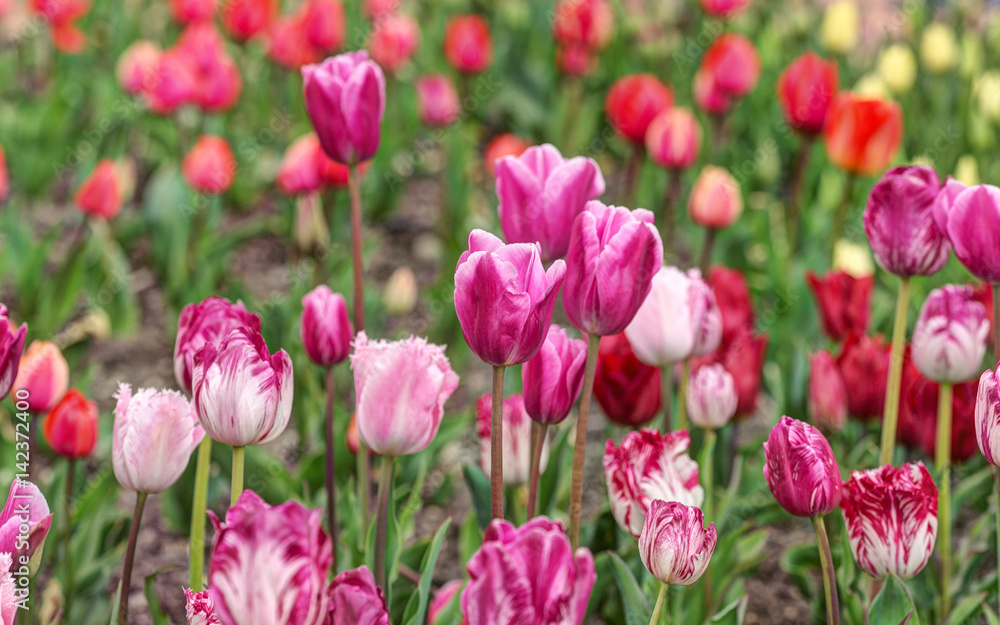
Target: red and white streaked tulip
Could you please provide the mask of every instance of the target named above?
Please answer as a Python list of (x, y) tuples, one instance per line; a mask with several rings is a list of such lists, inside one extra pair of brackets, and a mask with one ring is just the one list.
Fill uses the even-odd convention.
[(346, 302), (342, 295), (335, 293), (325, 285), (319, 285), (303, 297), (300, 335), (308, 356), (317, 365), (328, 367), (344, 361), (349, 355), (353, 331), (348, 312)]
[(791, 514), (802, 517), (823, 516), (836, 509), (841, 502), (842, 486), (838, 465), (828, 441), (818, 429), (802, 421), (783, 416), (772, 430), (764, 446), (766, 460), (763, 472), (769, 488), (780, 505)]
[(924, 303), (914, 329), (911, 347), (911, 352), (914, 364), (923, 375), (932, 380), (954, 384), (971, 379), (980, 371), (990, 329), (990, 321), (986, 316), (985, 307), (975, 299), (973, 288), (967, 286), (947, 285), (931, 292)]
[(270, 354), (262, 336), (245, 328), (238, 328), (230, 333), (218, 346), (207, 344), (196, 354), (193, 378), (193, 397), (201, 424), (207, 434), (214, 440), (234, 447), (260, 444), (272, 441), (284, 431), (290, 421), (293, 393), (293, 376), (291, 359), (284, 350)]
[(1000, 366), (996, 370), (988, 369), (980, 377), (975, 408), (975, 428), (978, 445), (980, 450), (988, 462), (996, 466), (1000, 466)]
[(445, 402), (458, 386), (458, 376), (451, 368), (442, 346), (431, 344), (423, 338), (411, 337), (400, 341), (370, 340), (363, 331), (358, 333), (354, 343), (354, 353), (351, 358), (355, 384), (357, 424), (361, 438), (370, 449), (383, 456), (402, 456), (420, 453), (431, 443), (440, 426)]
[(188, 394), (192, 393), (192, 380), (194, 365), (194, 357), (207, 343), (218, 347), (226, 336), (233, 330), (244, 327), (253, 332), (261, 332), (261, 322), (258, 315), (248, 312), (241, 300), (234, 303), (220, 297), (212, 296), (199, 303), (189, 304), (183, 308), (179, 317), (177, 334), (174, 351), (174, 368), (175, 378), (180, 388)]
[(8, 310), (6, 306), (0, 303), (0, 400), (6, 397), (10, 391), (18, 374), (24, 344), (28, 329), (27, 324), (22, 323), (21, 327), (15, 327), (10, 323)]
[(607, 441), (603, 464), (613, 516), (623, 530), (638, 538), (642, 531), (649, 505), (654, 500), (674, 501), (693, 506), (701, 506), (704, 499), (704, 490), (699, 482), (698, 465), (687, 453), (690, 442), (689, 432), (682, 430), (662, 435), (654, 429), (645, 429), (629, 433), (624, 439), (620, 447), (615, 446), (612, 439)]
[(485, 531), (482, 545), (466, 565), (470, 580), (461, 594), (461, 611), (468, 625), (506, 625), (514, 623), (530, 623), (534, 625), (582, 625), (593, 585), (596, 579), (593, 556), (587, 548), (579, 548), (574, 552), (561, 525), (544, 517), (535, 517), (519, 528), (502, 519), (494, 520)]
[(686, 397), (688, 416), (692, 424), (698, 427), (709, 429), (717, 429), (726, 425), (735, 415), (738, 403), (738, 398), (733, 377), (722, 364), (712, 363), (698, 368), (691, 376)]
[(188, 621), (188, 625), (220, 625), (219, 619), (215, 612), (214, 604), (209, 590), (195, 592), (190, 589), (185, 589), (186, 603), (186, 614)]
[(39, 564), (39, 559), (34, 557), (41, 549), (51, 526), (53, 516), (50, 512), (45, 497), (33, 483), (16, 479), (12, 483), (4, 508), (0, 512), (0, 553), (9, 553), (20, 568), (22, 558), (27, 557), (30, 561), (29, 568), (33, 576)]
[(641, 560), (649, 572), (662, 583), (683, 586), (694, 584), (705, 573), (717, 543), (718, 535), (714, 523), (704, 526), (703, 512), (698, 508), (671, 501), (653, 500), (650, 505), (639, 540), (639, 551)]
[(380, 589), (376, 586), (373, 575), (365, 565), (358, 568), (345, 571), (336, 576), (329, 586), (330, 615), (323, 625), (389, 625), (389, 615), (384, 597)]
[(15, 395), (28, 395), (23, 401), (28, 404), (28, 410), (35, 413), (45, 413), (53, 409), (68, 389), (69, 373), (68, 363), (60, 350), (54, 343), (47, 341), (32, 341), (22, 357), (12, 390)]
[(529, 416), (538, 423), (549, 424), (561, 422), (567, 417), (582, 389), (587, 346), (586, 342), (580, 339), (571, 338), (566, 330), (556, 325), (551, 325), (543, 344), (537, 355), (522, 366), (522, 384), (525, 408)]
[(190, 401), (179, 392), (170, 390), (158, 391), (151, 388), (141, 388), (133, 395), (130, 385), (121, 383), (117, 392), (113, 432), (112, 453), (113, 470), (120, 484), (129, 490), (145, 493), (156, 493), (164, 491), (176, 482), (187, 466), (191, 454), (204, 438), (205, 433), (198, 423), (198, 418)]
[(937, 530), (938, 490), (925, 466), (920, 462), (895, 467), (890, 465), (864, 471), (853, 471), (849, 480), (844, 485), (844, 495), (841, 505), (854, 558), (864, 571), (877, 579), (883, 579), (891, 573), (904, 580), (914, 577), (927, 563), (933, 551)]
[[(502, 412), (503, 480), (505, 485), (528, 484), (531, 466), (531, 443), (532, 421), (527, 414), (523, 397), (517, 393), (504, 398)], [(477, 431), (480, 442), (480, 465), (487, 477), (491, 476), (491, 395), (487, 393), (480, 397), (477, 403)], [(541, 455), (539, 472), (545, 472), (549, 453), (548, 444), (544, 444)]]

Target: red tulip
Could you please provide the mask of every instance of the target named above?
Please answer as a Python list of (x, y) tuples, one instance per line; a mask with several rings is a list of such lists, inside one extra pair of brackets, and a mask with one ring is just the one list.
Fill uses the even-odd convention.
[[(908, 374), (904, 373), (904, 381), (901, 385), (901, 394), (898, 439), (909, 447), (923, 450), (928, 457), (935, 458), (938, 410), (939, 384), (921, 376), (914, 366)], [(978, 450), (976, 435), (975, 415), (979, 381), (970, 381), (953, 385), (952, 406), (951, 459), (955, 462), (964, 462), (975, 456)]]
[(231, 149), (227, 141), (221, 137), (210, 135), (201, 135), (195, 145), (185, 156), (182, 162), (182, 173), (187, 184), (197, 191), (208, 194), (222, 194), (232, 186), (237, 170), (237, 165)]
[(835, 60), (826, 61), (814, 53), (808, 51), (791, 63), (779, 76), (776, 91), (785, 121), (794, 128), (807, 135), (815, 135), (822, 132), (831, 104), (839, 86), (838, 67)]
[(593, 50), (583, 45), (576, 44), (576, 45), (557, 46), (556, 57), (556, 65), (560, 71), (569, 76), (584, 76), (593, 72), (597, 66), (597, 55)]
[(370, 19), (374, 20), (395, 13), (399, 8), (403, 0), (364, 0), (362, 7), (364, 15)]
[(120, 212), (124, 198), (126, 182), (123, 178), (123, 173), (118, 165), (110, 159), (102, 159), (91, 173), (80, 186), (74, 196), (74, 203), (85, 215), (107, 219), (112, 219)]
[(91, 7), (89, 0), (32, 0), (32, 7), (35, 12), (43, 15), (50, 24), (53, 43), (57, 50), (69, 54), (76, 54), (82, 52), (87, 43), (87, 38), (83, 31), (78, 27), (77, 22), (88, 13)]
[(849, 172), (860, 175), (871, 175), (885, 169), (891, 163), (902, 140), (902, 111), (898, 104), (894, 102), (843, 92), (835, 98), (829, 111), (824, 132), (827, 155), (834, 164)]
[(216, 0), (170, 0), (170, 3), (174, 18), (178, 23), (185, 24), (192, 22), (196, 22), (209, 20), (214, 16), (215, 10)]
[(614, 28), (614, 13), (607, 0), (561, 0), (556, 4), (552, 25), (553, 38), (562, 47), (581, 46), (588, 50), (598, 50), (606, 46), (612, 36)]
[(707, 73), (715, 90), (728, 98), (742, 98), (752, 91), (760, 78), (761, 70), (761, 63), (756, 49), (750, 40), (740, 34), (728, 33), (720, 36), (707, 50), (698, 71)]
[(649, 125), (645, 134), (645, 145), (650, 158), (661, 167), (672, 170), (684, 170), (689, 168), (697, 161), (701, 143), (701, 129), (696, 118), (688, 108), (672, 107), (661, 112)]
[(721, 313), (723, 326), (722, 335), (723, 344), (727, 343), (732, 340), (738, 330), (752, 327), (754, 323), (754, 312), (750, 294), (744, 275), (738, 270), (719, 265), (714, 265), (709, 269), (706, 281), (714, 294)]
[(848, 390), (848, 408), (850, 415), (863, 420), (879, 419), (883, 413), (890, 358), (889, 352), (890, 348), (881, 335), (873, 337), (852, 333), (848, 337), (837, 360), (841, 375)]
[(267, 29), (268, 56), (278, 64), (291, 69), (297, 69), (305, 65), (319, 62), (325, 54), (338, 49), (342, 46), (346, 33), (346, 19), (342, 3), (338, 0), (309, 0), (300, 6), (295, 13), (277, 20)]
[(637, 426), (648, 422), (656, 416), (661, 406), (661, 369), (644, 364), (636, 356), (624, 333), (602, 338), (599, 349), (593, 393), (604, 414), (610, 421), (627, 426)]
[(138, 94), (146, 92), (155, 84), (161, 53), (158, 45), (151, 41), (139, 40), (132, 43), (121, 55), (116, 66), (116, 76), (121, 87), (127, 94)]
[(847, 401), (848, 392), (836, 363), (831, 354), (825, 350), (814, 353), (810, 358), (810, 368), (808, 386), (808, 412), (813, 423), (827, 433), (840, 431), (845, 426), (847, 415)]
[(449, 64), (458, 71), (467, 74), (477, 74), (483, 72), (492, 64), (493, 56), (492, 39), (488, 23), (482, 18), (476, 15), (465, 15), (454, 18), (448, 22), (444, 38), (444, 53)]
[(485, 168), (491, 177), (495, 176), (496, 166), (497, 161), (506, 156), (518, 157), (526, 151), (528, 144), (518, 136), (511, 133), (504, 133), (493, 138), (487, 146), (484, 153), (483, 159)]
[(238, 41), (244, 41), (261, 32), (268, 27), (275, 16), (277, 11), (275, 0), (225, 0), (222, 7), (222, 21), (228, 33)]
[(723, 17), (731, 17), (736, 15), (746, 9), (751, 4), (752, 0), (701, 0), (701, 5), (704, 11), (714, 16)]
[(672, 90), (661, 82), (652, 74), (633, 74), (618, 79), (608, 92), (605, 101), (605, 114), (613, 128), (628, 140), (639, 146), (644, 145), (647, 130), (654, 119), (662, 112), (672, 106), (674, 100)]
[(869, 324), (871, 295), (874, 284), (874, 276), (867, 276), (857, 279), (844, 271), (834, 270), (821, 277), (811, 271), (806, 271), (806, 280), (813, 294), (818, 310), (823, 331), (833, 342), (841, 342), (851, 333), (862, 335), (866, 333)]
[(368, 46), (371, 57), (385, 72), (396, 73), (413, 57), (419, 45), (420, 39), (420, 30), (417, 21), (407, 15), (394, 15), (379, 20), (373, 28)]
[(70, 458), (79, 458), (89, 456), (93, 451), (97, 437), (98, 410), (95, 402), (88, 400), (78, 389), (70, 389), (53, 409), (46, 416), (43, 423), (43, 434), (48, 444), (57, 454)]

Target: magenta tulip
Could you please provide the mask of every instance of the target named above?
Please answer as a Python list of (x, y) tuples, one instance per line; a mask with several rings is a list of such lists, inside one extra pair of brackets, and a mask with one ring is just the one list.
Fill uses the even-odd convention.
[(356, 569), (345, 571), (336, 576), (329, 586), (330, 617), (322, 625), (389, 625), (389, 616), (385, 600), (381, 591), (376, 585), (371, 572), (365, 565)]
[(735, 415), (738, 403), (738, 398), (733, 377), (722, 364), (715, 363), (699, 367), (691, 376), (687, 391), (686, 402), (688, 417), (693, 425), (707, 429), (717, 429), (726, 425)]
[(958, 258), (974, 275), (986, 282), (994, 284), (1000, 283), (1000, 220), (1000, 189), (990, 185), (979, 185), (967, 189), (958, 194), (948, 212), (947, 231)]
[(50, 512), (45, 497), (33, 483), (15, 478), (11, 485), (9, 494), (4, 507), (0, 513), (0, 553), (10, 553), (18, 568), (27, 562), (32, 576), (37, 569), (40, 562), (40, 552), (51, 526), (53, 516)]
[(988, 369), (982, 374), (979, 381), (978, 392), (975, 408), (975, 427), (977, 442), (982, 453), (988, 462), (996, 466), (1000, 466), (1000, 365), (996, 370)]
[(546, 424), (559, 423), (567, 417), (582, 389), (587, 346), (584, 340), (571, 338), (566, 330), (556, 325), (551, 325), (542, 347), (536, 356), (522, 366), (522, 386), (527, 414), (536, 422)]
[(914, 329), (911, 347), (911, 353), (914, 364), (923, 375), (931, 380), (953, 384), (971, 379), (980, 371), (990, 327), (985, 308), (975, 297), (972, 287), (948, 285), (931, 292), (925, 301)]
[(454, 294), (456, 311), (466, 341), (473, 352), (486, 363), (495, 366), (508, 366), (526, 362), (537, 354), (545, 340), (556, 298), (566, 272), (566, 264), (557, 259), (548, 270), (543, 269), (538, 244), (515, 243), (506, 245), (494, 235), (477, 229), (469, 235), (469, 249), (461, 255), (456, 269)]
[(814, 424), (827, 432), (838, 432), (845, 426), (848, 412), (848, 392), (836, 362), (831, 354), (824, 350), (810, 356), (810, 369), (808, 385), (808, 408), (810, 417)]
[(349, 355), (353, 329), (350, 321), (346, 303), (342, 295), (334, 293), (325, 285), (319, 285), (303, 297), (302, 302), (303, 309), (301, 317), (301, 338), (309, 358), (317, 365), (327, 367), (343, 362)]
[(220, 625), (219, 619), (215, 612), (214, 604), (209, 590), (195, 592), (190, 589), (185, 589), (186, 603), (186, 614), (189, 625)]
[(654, 500), (650, 504), (639, 539), (639, 555), (646, 569), (657, 579), (665, 584), (688, 586), (698, 581), (707, 569), (718, 540), (718, 534), (713, 522), (704, 527), (704, 515), (699, 508), (672, 501)]
[(207, 344), (218, 346), (232, 330), (243, 327), (253, 332), (261, 332), (261, 322), (258, 315), (248, 312), (241, 301), (233, 303), (223, 298), (212, 296), (197, 304), (189, 304), (183, 308), (179, 317), (177, 334), (174, 351), (174, 371), (176, 380), (180, 388), (187, 394), (192, 394), (192, 381), (194, 366), (194, 356)]
[(26, 323), (17, 328), (12, 327), (9, 320), (8, 308), (0, 303), (0, 400), (6, 397), (13, 385), (17, 375), (22, 352), (28, 328)]
[[(531, 449), (532, 421), (525, 410), (525, 402), (521, 395), (513, 394), (504, 398), (502, 412), (503, 481), (505, 485), (519, 485), (528, 483), (531, 469)], [(491, 474), (491, 396), (488, 392), (478, 399), (476, 413), (478, 438), (480, 442), (480, 465), (488, 478)], [(540, 460), (540, 471), (544, 472), (548, 458), (548, 445), (544, 444), (542, 449)]]
[(498, 213), (505, 239), (510, 243), (540, 243), (543, 261), (548, 262), (566, 256), (569, 246), (571, 227), (577, 215), (584, 211), (587, 202), (600, 196), (605, 191), (605, 182), (599, 167), (593, 159), (580, 156), (567, 159), (563, 157), (557, 148), (549, 144), (530, 147), (518, 156), (506, 156), (495, 163), (496, 179), (496, 192), (499, 199)]
[(662, 266), (663, 250), (661, 238), (653, 222), (653, 214), (644, 208), (630, 211), (626, 208), (605, 205), (597, 200), (587, 203), (586, 210), (575, 219), (571, 231), (563, 303), (568, 316), (573, 325), (585, 333), (603, 336), (617, 334), (627, 327), (651, 290), (653, 279)]
[(461, 105), (458, 92), (453, 82), (447, 76), (440, 74), (432, 74), (418, 78), (415, 83), (418, 99), (418, 109), (421, 122), (426, 126), (436, 128), (449, 126), (457, 121), (461, 112)]
[(955, 200), (965, 191), (970, 187), (950, 176), (947, 176), (944, 184), (938, 193), (935, 199), (934, 210), (934, 218), (939, 228), (946, 236), (951, 237), (948, 227), (950, 212), (954, 208)]
[(764, 448), (766, 461), (763, 472), (769, 488), (780, 505), (791, 514), (802, 517), (823, 516), (836, 509), (841, 502), (842, 487), (838, 465), (828, 441), (816, 427), (784, 415), (772, 429)]

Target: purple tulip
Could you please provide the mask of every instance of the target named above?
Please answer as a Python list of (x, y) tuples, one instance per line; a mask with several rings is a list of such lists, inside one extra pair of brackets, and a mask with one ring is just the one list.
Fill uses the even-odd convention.
[(336, 576), (329, 586), (330, 617), (323, 625), (389, 625), (389, 616), (385, 600), (380, 589), (375, 584), (373, 575), (365, 565), (356, 569), (345, 571)]
[(566, 264), (559, 259), (545, 272), (536, 244), (505, 244), (494, 235), (477, 229), (469, 235), (469, 250), (461, 255), (456, 269), (454, 300), (463, 335), (472, 351), (486, 363), (495, 366), (507, 366), (527, 362), (538, 353), (546, 337), (556, 298), (566, 272)]
[(45, 497), (34, 484), (15, 478), (11, 486), (7, 500), (3, 509), (0, 513), (0, 553), (10, 553), (16, 569), (27, 563), (32, 576), (37, 569), (41, 559), (34, 556), (40, 552), (50, 528), (53, 516), (50, 512)]
[(957, 256), (972, 274), (984, 281), (993, 284), (1000, 283), (1000, 189), (990, 185), (978, 185), (964, 190), (955, 198), (948, 214), (948, 233)]
[(543, 261), (548, 262), (566, 256), (569, 247), (570, 231), (574, 220), (585, 208), (587, 202), (600, 196), (605, 191), (605, 182), (598, 165), (593, 159), (581, 156), (565, 159), (554, 145), (532, 146), (518, 156), (506, 156), (496, 162), (496, 192), (499, 199), (498, 211), (504, 236), (509, 243), (540, 243)]
[(380, 139), (380, 129), (385, 107), (385, 77), (380, 67), (369, 59), (365, 50), (341, 54), (327, 59), (321, 63), (303, 66), (302, 70), (305, 107), (318, 136), (323, 149), (332, 160), (345, 165), (355, 164), (372, 158), (378, 150)]
[(301, 338), (309, 358), (317, 365), (327, 367), (343, 362), (349, 355), (353, 332), (345, 300), (340, 294), (333, 293), (326, 285), (319, 285), (302, 298)]
[(733, 377), (722, 364), (715, 363), (699, 367), (691, 376), (687, 391), (686, 404), (689, 418), (692, 424), (698, 427), (709, 429), (717, 429), (726, 425), (735, 415), (738, 403), (738, 398)]
[(584, 212), (575, 219), (571, 231), (563, 303), (568, 316), (573, 325), (585, 333), (606, 336), (620, 333), (631, 321), (651, 290), (653, 278), (662, 266), (663, 254), (662, 242), (653, 221), (653, 213), (644, 209), (629, 210), (623, 207), (607, 206), (598, 201), (591, 201)]
[(975, 408), (975, 428), (978, 445), (986, 460), (993, 465), (1000, 467), (1000, 365), (996, 370), (988, 369), (982, 374), (979, 381), (978, 392)]
[(272, 441), (284, 431), (290, 420), (293, 395), (293, 376), (291, 359), (283, 349), (270, 355), (262, 336), (258, 333), (241, 328), (231, 332), (218, 347), (208, 344), (196, 355), (193, 382), (194, 403), (203, 429), (213, 440), (232, 446), (256, 445)]
[(804, 422), (783, 416), (772, 430), (764, 446), (766, 460), (763, 472), (769, 488), (780, 505), (791, 514), (802, 517), (824, 516), (839, 506), (842, 495), (842, 484), (837, 461), (827, 440), (818, 429)]
[(0, 400), (6, 397), (12, 388), (17, 375), (22, 352), (28, 328), (26, 323), (15, 330), (10, 325), (7, 307), (0, 303)]
[(942, 185), (935, 171), (926, 165), (891, 169), (874, 187), (869, 197), (864, 215), (864, 228), (877, 261), (886, 271), (902, 277), (935, 274), (947, 262), (950, 246), (947, 235), (939, 228), (935, 218), (935, 201)]
[(332, 560), (331, 542), (321, 526), (322, 518), (320, 510), (309, 510), (293, 500), (272, 508), (251, 490), (244, 490), (236, 505), (227, 510), (225, 522), (220, 522), (213, 512), (208, 513), (215, 530), (210, 556), (209, 593), (219, 620), (224, 625), (324, 625), (329, 611), (329, 596), (327, 590), (327, 577)]
[(639, 540), (639, 551), (641, 560), (649, 572), (662, 583), (675, 585), (688, 586), (699, 580), (707, 569), (718, 540), (718, 535), (714, 522), (704, 527), (704, 517), (701, 509), (676, 502), (653, 500), (650, 505)]
[(194, 366), (194, 357), (207, 343), (217, 347), (232, 330), (243, 327), (253, 332), (261, 332), (261, 322), (259, 316), (246, 310), (242, 302), (233, 303), (223, 298), (212, 296), (197, 304), (189, 304), (182, 310), (178, 320), (178, 328), (174, 352), (174, 371), (176, 380), (180, 388), (189, 395), (192, 393), (192, 381)]
[(117, 397), (113, 430), (112, 459), (114, 473), (120, 484), (129, 490), (145, 493), (158, 493), (164, 491), (177, 481), (187, 466), (191, 454), (205, 436), (191, 402), (179, 392), (168, 390), (159, 392), (150, 388), (140, 389), (133, 395), (129, 384), (120, 383)]
[(461, 611), (468, 625), (581, 625), (596, 577), (593, 556), (587, 548), (578, 548), (574, 554), (561, 524), (542, 517), (536, 517), (518, 528), (503, 519), (494, 520), (486, 529), (481, 547), (468, 562), (467, 569), (470, 580), (461, 596)]
[(219, 619), (215, 612), (215, 608), (209, 590), (195, 592), (190, 589), (185, 589), (186, 603), (186, 614), (189, 625), (220, 625)]
[(536, 356), (522, 366), (522, 385), (525, 405), (528, 415), (536, 422), (546, 424), (559, 423), (567, 417), (582, 389), (587, 343), (580, 339), (571, 338), (564, 328), (552, 324), (541, 349)]
[(413, 337), (399, 341), (370, 340), (363, 331), (358, 333), (351, 358), (354, 375), (356, 399), (356, 421), (361, 440), (378, 455), (397, 457), (419, 453), (431, 443), (440, 426), (445, 402), (458, 385), (458, 377), (451, 368), (442, 346), (430, 344), (425, 339)]
[(926, 377), (937, 382), (956, 383), (971, 379), (980, 371), (990, 327), (985, 308), (975, 297), (973, 289), (967, 286), (948, 285), (931, 292), (925, 301), (914, 329), (911, 347), (912, 359), (918, 370)]

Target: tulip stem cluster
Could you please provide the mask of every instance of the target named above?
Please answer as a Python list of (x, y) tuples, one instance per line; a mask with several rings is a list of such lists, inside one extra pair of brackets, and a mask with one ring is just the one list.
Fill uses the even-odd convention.
[(118, 622), (119, 625), (128, 625), (128, 605), (130, 585), (138, 534), (147, 494), (142, 492), (136, 492), (136, 503), (130, 529), (124, 563), (123, 574), (120, 590)]
[(490, 442), (491, 446), (491, 519), (504, 519), (503, 464), (503, 437), (502, 433), (503, 423), (502, 415), (503, 411), (503, 385), (505, 366), (493, 366)]
[(384, 594), (388, 597), (388, 580), (386, 568), (386, 539), (390, 492), (395, 458), (391, 456), (382, 456), (381, 461), (376, 515), (374, 555), (375, 579)]
[(941, 619), (946, 618), (950, 611), (951, 597), (950, 587), (951, 583), (952, 553), (951, 535), (952, 531), (950, 474), (951, 453), (952, 403), (953, 388), (951, 384), (942, 382), (939, 389), (938, 416), (935, 462), (939, 477), (939, 536), (938, 545), (940, 554), (941, 574)]
[(666, 611), (667, 597), (669, 586), (670, 585), (662, 581), (651, 616), (650, 625), (656, 625), (660, 622), (660, 614)]
[(535, 436), (531, 448), (532, 453), (530, 474), (529, 481), (529, 491), (527, 505), (526, 519), (529, 520), (535, 516), (540, 478), (540, 467), (542, 454), (548, 430), (548, 424), (534, 423), (533, 429)]
[(587, 432), (587, 424), (593, 390), (600, 341), (601, 337), (595, 334), (589, 334), (583, 386), (581, 394), (579, 415), (576, 427), (571, 487), (569, 536), (572, 547), (576, 549), (579, 545), (580, 539), (580, 521), (582, 505), (583, 473)]
[(903, 355), (906, 336), (907, 312), (910, 290), (910, 277), (900, 277), (897, 303), (891, 348), (890, 366), (885, 399), (885, 403), (881, 442), (880, 465), (891, 464), (895, 445), (900, 398), (900, 391), (903, 366)]
[(354, 314), (354, 330), (359, 332), (365, 329), (363, 269), (362, 218), (360, 175), (357, 163), (352, 163), (349, 167), (348, 183), (350, 199), (350, 210), (352, 245), (352, 263), (354, 294), (353, 310)]
[(245, 447), (241, 446), (233, 446), (233, 453), (232, 471), (231, 482), (231, 507), (236, 505), (243, 491), (245, 456)]
[(813, 516), (812, 521), (817, 540), (823, 577), (827, 618), (828, 625), (840, 625), (840, 613), (835, 570), (832, 558), (832, 554), (824, 521), (822, 516)]
[(204, 567), (204, 551), (207, 496), (211, 458), (212, 438), (205, 435), (199, 446), (196, 468), (194, 497), (193, 497), (189, 552), (189, 586), (196, 592), (202, 590), (202, 583)]

